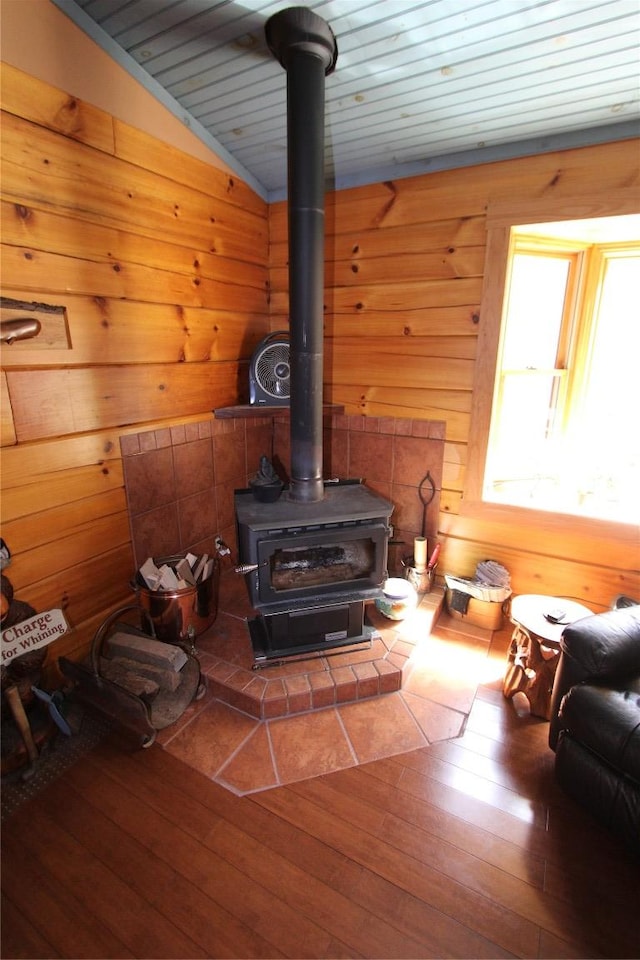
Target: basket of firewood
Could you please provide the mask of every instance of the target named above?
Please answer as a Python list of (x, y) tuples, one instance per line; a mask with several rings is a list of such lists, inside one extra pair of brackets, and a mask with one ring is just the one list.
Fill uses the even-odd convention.
[[(73, 695), (87, 706), (94, 708), (139, 738), (140, 746), (147, 747), (153, 743), (157, 732), (176, 722), (192, 701), (202, 698), (206, 689), (198, 659), (182, 647), (158, 639), (148, 615), (137, 606), (127, 606), (116, 611), (100, 626), (93, 639), (90, 656), (84, 663), (77, 663), (64, 658), (59, 659), (60, 671), (75, 683)], [(135, 611), (147, 618), (151, 634), (120, 619), (127, 611)]]

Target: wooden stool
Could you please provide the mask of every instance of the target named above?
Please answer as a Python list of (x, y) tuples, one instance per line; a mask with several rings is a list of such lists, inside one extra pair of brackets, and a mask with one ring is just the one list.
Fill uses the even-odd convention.
[[(529, 703), (531, 714), (549, 720), (551, 697), (560, 648), (560, 640), (563, 630), (567, 625), (592, 614), (591, 610), (580, 604), (567, 599), (540, 595), (522, 595), (512, 598), (510, 618), (514, 625), (508, 656), (503, 686), (503, 695), (510, 700), (519, 692), (523, 692)], [(550, 622), (546, 615), (555, 610), (562, 610), (565, 614), (559, 622)]]

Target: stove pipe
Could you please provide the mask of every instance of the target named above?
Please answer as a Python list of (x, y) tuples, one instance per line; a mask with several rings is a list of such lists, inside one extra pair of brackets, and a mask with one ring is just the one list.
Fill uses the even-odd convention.
[(332, 31), (326, 22), (306, 7), (292, 7), (273, 15), (267, 22), (265, 29), (267, 43), (272, 53), (287, 72), (287, 119), (290, 343), (290, 424), (291, 460), (290, 499), (301, 502), (316, 502), (324, 498), (322, 425), (324, 255), (324, 79), (334, 69), (337, 58), (337, 45)]

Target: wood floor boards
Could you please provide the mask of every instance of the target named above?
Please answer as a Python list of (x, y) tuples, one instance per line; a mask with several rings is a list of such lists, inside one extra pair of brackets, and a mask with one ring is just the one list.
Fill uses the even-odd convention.
[(239, 799), (156, 746), (131, 755), (116, 740), (102, 743), (3, 824), (2, 958), (113, 958), (444, 957), (636, 957), (640, 955), (639, 866), (555, 785), (545, 722), (517, 716), (496, 687), (480, 688), (464, 734), (455, 740)]

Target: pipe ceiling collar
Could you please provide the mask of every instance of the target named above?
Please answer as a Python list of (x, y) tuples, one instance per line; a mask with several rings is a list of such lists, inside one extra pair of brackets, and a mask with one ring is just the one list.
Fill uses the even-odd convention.
[(288, 68), (288, 59), (291, 53), (297, 50), (320, 58), (324, 64), (326, 76), (334, 70), (338, 56), (337, 43), (332, 30), (322, 18), (306, 7), (290, 7), (271, 16), (265, 26), (266, 41), (273, 56), (278, 60), (285, 70)]

